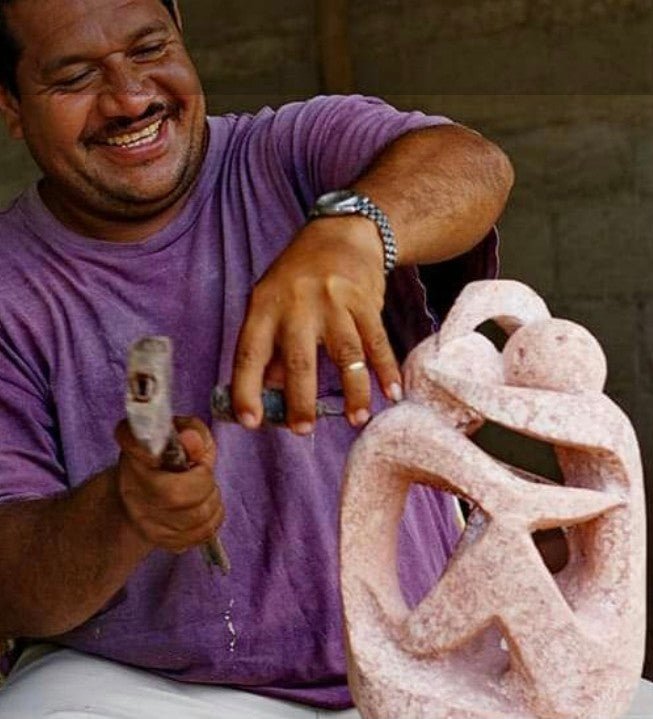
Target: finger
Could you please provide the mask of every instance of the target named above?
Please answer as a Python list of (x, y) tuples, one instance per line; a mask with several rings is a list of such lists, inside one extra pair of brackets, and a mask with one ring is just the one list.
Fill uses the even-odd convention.
[(352, 314), (361, 339), (370, 365), (378, 377), (379, 383), (387, 398), (397, 402), (403, 398), (402, 378), (399, 366), (395, 356), (380, 315), (375, 309), (365, 306), (357, 308)]
[(330, 357), (339, 369), (345, 401), (345, 415), (352, 426), (359, 426), (366, 423), (369, 419), (370, 393), (370, 381), (365, 360), (364, 348), (353, 319), (349, 312), (342, 311), (332, 316), (325, 338), (326, 347)]
[(245, 428), (252, 429), (258, 427), (263, 419), (263, 409), (261, 399), (264, 371), (273, 354), (275, 324), (271, 317), (262, 318), (251, 314), (252, 310), (250, 304), (249, 314), (241, 330), (235, 353), (231, 386), (232, 407), (239, 421)]
[(215, 492), (202, 502), (195, 505), (189, 508), (176, 508), (169, 510), (160, 512), (156, 518), (161, 527), (174, 532), (185, 533), (192, 532), (198, 527), (203, 525), (213, 517), (217, 512), (224, 516), (224, 508), (220, 498), (219, 494)]
[(180, 553), (192, 547), (200, 545), (215, 537), (219, 529), (223, 522), (224, 516), (218, 509), (205, 522), (182, 534), (177, 533), (168, 535), (166, 539), (166, 548), (173, 552)]
[(313, 431), (315, 420), (317, 385), (316, 367), (317, 347), (317, 335), (312, 324), (304, 315), (297, 315), (288, 319), (283, 331), (279, 347), (285, 369), (285, 392), (287, 422), (292, 431), (300, 435), (308, 435)]
[(130, 517), (140, 533), (150, 541), (162, 546), (171, 542), (183, 543), (187, 535), (217, 516), (223, 522), (225, 511), (219, 493), (215, 492), (208, 499), (191, 509), (182, 509), (164, 510), (156, 508), (140, 506), (130, 513)]
[(120, 490), (124, 500), (132, 509), (140, 514), (150, 513), (154, 514), (160, 511), (183, 510), (190, 509), (205, 501), (217, 489), (212, 468), (201, 463), (184, 472), (174, 473), (144, 468), (128, 454), (122, 453), (119, 466)]

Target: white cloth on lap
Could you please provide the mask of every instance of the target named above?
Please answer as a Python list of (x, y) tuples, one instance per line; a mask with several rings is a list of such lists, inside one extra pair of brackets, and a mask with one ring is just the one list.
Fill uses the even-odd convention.
[(227, 687), (181, 683), (137, 669), (67, 649), (57, 649), (18, 666), (0, 691), (0, 719), (117, 719), (322, 719), (329, 716), (335, 719), (360, 719), (360, 715), (354, 710), (332, 712), (259, 696)]
[[(66, 649), (49, 650), (45, 647), (35, 647), (25, 663), (20, 662), (0, 692), (0, 719), (132, 719), (328, 719), (361, 719), (357, 710), (337, 711), (321, 711), (294, 703), (262, 697), (242, 691), (219, 686), (185, 684), (160, 677), (144, 671)], [(653, 683), (642, 680), (631, 709), (624, 719), (653, 719)]]

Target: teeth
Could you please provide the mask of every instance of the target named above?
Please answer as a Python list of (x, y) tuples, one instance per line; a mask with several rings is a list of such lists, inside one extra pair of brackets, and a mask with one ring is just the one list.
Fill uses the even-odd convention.
[(136, 133), (127, 134), (107, 139), (105, 143), (112, 146), (129, 147), (137, 147), (149, 143), (158, 133), (163, 123), (163, 120), (159, 120), (151, 125)]

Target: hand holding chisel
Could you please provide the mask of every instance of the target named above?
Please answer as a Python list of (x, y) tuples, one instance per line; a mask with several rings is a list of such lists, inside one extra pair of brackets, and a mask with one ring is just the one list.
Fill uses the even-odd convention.
[[(171, 381), (172, 369), (170, 340), (165, 337), (147, 337), (132, 345), (128, 362), (128, 381), (126, 407), (130, 428), (136, 440), (154, 457), (159, 457), (159, 468), (168, 472), (183, 472), (190, 468), (186, 453), (174, 427), (171, 403)], [(228, 574), (230, 567), (229, 560), (220, 540), (216, 536), (203, 547), (204, 555), (209, 565), (218, 565), (223, 574)]]

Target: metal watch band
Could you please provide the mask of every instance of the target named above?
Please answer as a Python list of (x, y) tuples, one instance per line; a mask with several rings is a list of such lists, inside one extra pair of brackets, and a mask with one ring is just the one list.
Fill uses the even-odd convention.
[(366, 196), (361, 195), (351, 189), (332, 191), (320, 196), (309, 213), (309, 220), (321, 217), (345, 216), (359, 214), (374, 222), (378, 229), (383, 246), (384, 261), (383, 265), (386, 276), (395, 268), (397, 261), (397, 247), (395, 237), (388, 218), (385, 213)]
[(386, 214), (367, 197), (361, 196), (356, 205), (356, 212), (361, 215), (373, 221), (377, 227), (382, 241), (384, 254), (384, 270), (386, 276), (395, 268), (397, 261), (397, 246), (395, 236), (390, 224), (389, 220)]

